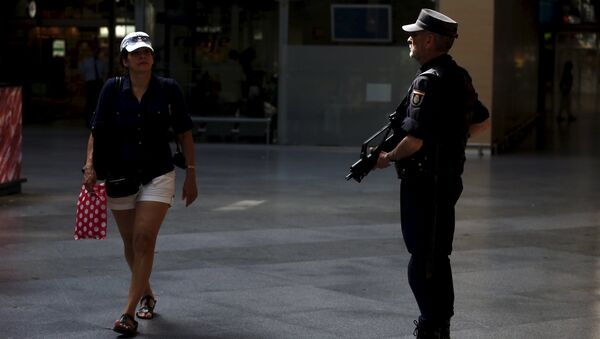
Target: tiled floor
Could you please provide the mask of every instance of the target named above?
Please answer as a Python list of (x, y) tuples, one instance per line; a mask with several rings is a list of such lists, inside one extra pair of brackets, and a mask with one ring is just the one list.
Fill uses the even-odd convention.
[[(170, 212), (159, 237), (152, 281), (157, 294), (157, 319), (140, 322), (140, 338), (411, 338), (417, 309), (406, 280), (407, 257), (399, 230), (398, 185), (391, 170), (371, 173), (362, 184), (343, 181), (348, 167), (354, 160), (357, 149), (223, 144), (197, 144), (199, 200), (188, 209), (178, 200)], [(521, 151), (508, 155), (481, 158), (470, 154), (464, 179), (465, 190), (457, 208), (457, 230), (452, 258), (456, 292), (456, 315), (452, 322), (453, 338), (600, 338), (600, 178), (600, 150), (596, 136), (600, 123), (595, 115), (586, 115), (571, 125), (551, 126), (546, 150), (536, 152), (526, 143)], [(114, 221), (106, 241), (72, 241), (72, 231), (86, 138), (84, 131), (68, 127), (28, 127), (24, 129), (23, 174), (27, 179), (22, 194), (0, 197), (0, 326), (2, 338), (111, 338), (117, 336), (109, 329), (124, 305), (128, 284), (128, 275)]]

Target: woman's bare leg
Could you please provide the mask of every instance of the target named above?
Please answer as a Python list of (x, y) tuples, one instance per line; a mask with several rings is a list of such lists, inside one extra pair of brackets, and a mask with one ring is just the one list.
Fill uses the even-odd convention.
[(165, 203), (146, 201), (136, 203), (135, 216), (133, 223), (133, 231), (131, 234), (131, 239), (133, 258), (131, 265), (132, 276), (130, 285), (127, 305), (123, 313), (130, 314), (134, 314), (137, 304), (142, 296), (149, 294), (149, 278), (152, 271), (155, 246), (158, 233), (170, 205)]
[[(117, 224), (119, 232), (123, 241), (125, 258), (129, 268), (131, 272), (133, 268), (134, 257), (133, 244), (133, 234), (134, 224), (136, 213), (136, 209), (132, 209), (128, 210), (113, 210), (112, 212)], [(153, 293), (149, 283), (148, 283), (146, 288), (143, 295), (153, 295)]]

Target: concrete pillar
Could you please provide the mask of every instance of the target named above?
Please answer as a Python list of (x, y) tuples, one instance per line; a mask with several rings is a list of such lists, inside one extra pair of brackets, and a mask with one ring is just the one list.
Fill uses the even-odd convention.
[[(439, 11), (447, 15), (458, 22), (458, 32), (459, 36), (450, 52), (460, 65), (467, 69), (472, 77), (474, 85), (479, 94), (480, 100), (492, 111), (494, 56), (494, 8), (495, 0), (439, 0)], [(491, 144), (491, 129), (475, 138), (469, 142)]]
[(231, 27), (231, 37), (230, 35), (231, 43), (231, 47), (239, 51), (240, 49), (239, 33), (240, 29), (239, 24), (239, 18), (240, 8), (237, 4), (233, 4), (231, 8), (231, 19), (230, 23)]
[(279, 58), (278, 81), (278, 136), (277, 136), (279, 144), (288, 144), (287, 125), (287, 84), (288, 72), (287, 68), (288, 60), (288, 39), (289, 17), (289, 0), (279, 0)]
[(146, 17), (146, 12), (147, 0), (136, 0), (135, 3), (135, 23), (136, 31), (145, 31), (147, 26)]

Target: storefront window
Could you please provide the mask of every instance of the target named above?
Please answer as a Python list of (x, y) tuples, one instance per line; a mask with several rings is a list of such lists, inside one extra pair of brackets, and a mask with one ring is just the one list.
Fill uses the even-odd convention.
[(54, 40), (52, 46), (52, 56), (55, 57), (65, 57), (65, 40), (59, 39), (58, 40)]
[[(123, 18), (115, 22), (121, 27), (115, 31), (125, 33), (134, 28), (134, 1), (124, 0), (80, 1), (72, 0), (34, 1), (4, 1), (0, 7), (0, 17), (3, 27), (0, 37), (4, 42), (4, 48), (0, 52), (0, 81), (23, 85), (24, 105), (24, 120), (28, 120), (83, 117), (84, 95), (83, 85), (84, 81), (79, 65), (84, 58), (94, 50), (103, 62), (113, 61), (113, 65), (118, 65), (118, 50), (113, 55), (109, 55), (108, 25), (112, 14), (116, 18)], [(120, 37), (116, 36), (112, 44), (118, 46)]]
[(264, 114), (262, 108), (264, 103), (275, 104), (274, 85), (276, 81), (278, 50), (278, 5), (277, 1), (227, 2), (216, 2), (184, 1), (177, 3), (166, 3), (166, 12), (158, 12), (156, 25), (157, 39), (164, 37), (164, 50), (160, 59), (157, 59), (157, 70), (178, 80), (187, 95), (192, 114), (217, 116), (226, 115), (260, 116)]
[(574, 24), (597, 23), (598, 21), (596, 10), (598, 6), (598, 0), (564, 0), (561, 2), (562, 18), (562, 23), (567, 24)]

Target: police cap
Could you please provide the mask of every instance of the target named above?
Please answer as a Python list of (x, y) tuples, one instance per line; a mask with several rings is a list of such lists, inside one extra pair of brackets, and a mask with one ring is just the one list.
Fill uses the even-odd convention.
[(436, 11), (429, 9), (422, 9), (416, 22), (412, 24), (402, 26), (403, 30), (407, 32), (414, 32), (426, 30), (435, 33), (446, 36), (457, 37), (457, 30), (458, 26), (457, 22), (445, 15)]

